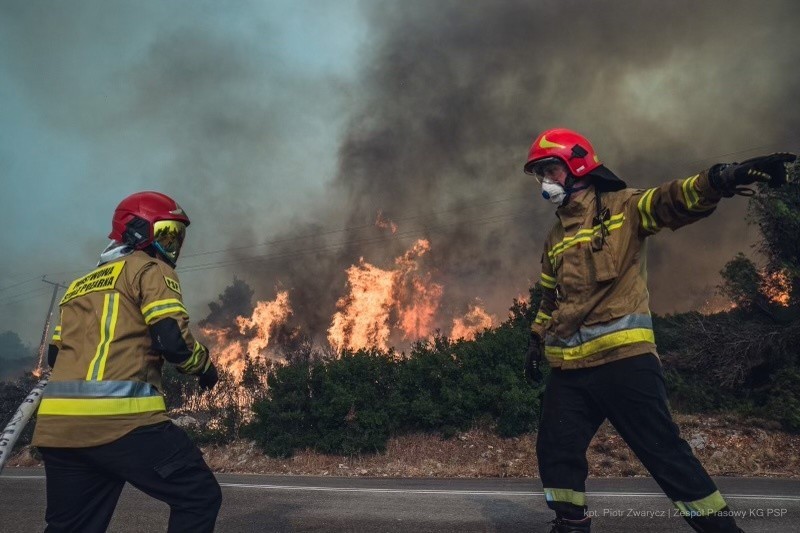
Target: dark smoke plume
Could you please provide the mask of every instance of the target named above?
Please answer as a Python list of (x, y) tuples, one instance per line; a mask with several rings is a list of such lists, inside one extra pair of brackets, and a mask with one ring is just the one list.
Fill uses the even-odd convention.
[[(800, 90), (800, 44), (797, 31), (800, 9), (796, 2), (723, 2), (507, 1), (499, 2), (410, 2), (364, 3), (374, 32), (351, 120), (341, 143), (339, 169), (326, 206), (312, 211), (314, 223), (299, 220), (288, 238), (321, 232), (327, 221), (335, 227), (360, 227), (347, 233), (273, 246), (269, 254), (319, 248), (338, 242), (362, 242), (378, 235), (379, 229), (364, 229), (379, 211), (399, 224), (399, 232), (420, 229), (433, 246), (426, 265), (445, 286), (443, 311), (463, 312), (467, 303), (477, 296), (498, 316), (538, 277), (541, 245), (554, 219), (551, 208), (540, 199), (534, 181), (520, 172), (530, 141), (542, 129), (563, 125), (580, 131), (591, 139), (604, 162), (635, 187), (650, 187), (670, 179), (686, 177), (716, 162), (782, 149), (796, 149), (800, 140), (800, 107), (792, 102)], [(746, 251), (757, 235), (744, 224), (745, 202), (735, 199), (721, 206), (712, 218), (670, 235), (661, 234), (651, 240), (649, 264), (652, 305), (656, 312), (681, 311), (701, 306), (713, 293), (721, 267), (738, 251)], [(325, 334), (336, 299), (344, 289), (344, 269), (362, 256), (385, 266), (413, 240), (408, 238), (347, 246), (339, 250), (253, 265), (251, 274), (268, 286), (277, 280), (290, 289), (295, 313), (313, 333)]]
[[(282, 21), (258, 3), (226, 8), (223, 17), (215, 3), (116, 4), (7, 2), (0, 7), (0, 60), (47, 127), (87, 147), (80, 182), (54, 189), (48, 227), (65, 227), (58, 252), (8, 259), (0, 274), (23, 272), (32, 264), (48, 264), (51, 271), (89, 267), (103, 245), (110, 212), (124, 194), (150, 187), (175, 195), (192, 218), (187, 254), (181, 258), (182, 281), (191, 299), (212, 301), (220, 291), (218, 275), (228, 282), (237, 274), (255, 289), (254, 299), (274, 298), (276, 287), (289, 290), (294, 319), (305, 333), (322, 341), (345, 285), (345, 269), (360, 257), (386, 268), (420, 236), (432, 241), (423, 266), (444, 289), (441, 326), (478, 297), (497, 318), (538, 279), (541, 246), (554, 219), (552, 207), (541, 199), (535, 182), (520, 171), (532, 138), (544, 128), (573, 127), (591, 139), (603, 161), (632, 186), (645, 187), (692, 174), (719, 161), (742, 159), (763, 152), (800, 149), (800, 36), (800, 4), (794, 1), (692, 1), (411, 0), (362, 3), (369, 30), (356, 83), (329, 71), (292, 64), (278, 36)], [(665, 231), (651, 239), (649, 261), (652, 308), (657, 312), (681, 311), (701, 306), (719, 283), (719, 269), (739, 251), (748, 252), (758, 233), (745, 223), (745, 201), (725, 201), (711, 218), (674, 233)], [(338, 140), (338, 172), (320, 195), (318, 182), (304, 178), (317, 175), (344, 115), (348, 120)], [(378, 212), (399, 225), (396, 237), (373, 225)], [(336, 20), (336, 3), (312, 2), (324, 20)], [(227, 253), (190, 257), (193, 252), (235, 248)], [(267, 240), (271, 246), (246, 247)]]

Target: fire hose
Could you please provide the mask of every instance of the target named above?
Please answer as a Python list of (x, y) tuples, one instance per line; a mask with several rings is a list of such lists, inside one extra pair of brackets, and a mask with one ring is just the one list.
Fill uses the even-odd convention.
[(0, 435), (0, 474), (2, 471), (5, 463), (10, 456), (16, 442), (27, 424), (35, 412), (41, 400), (43, 391), (49, 380), (49, 373), (46, 373), (38, 383), (33, 388), (20, 405), (3, 431)]

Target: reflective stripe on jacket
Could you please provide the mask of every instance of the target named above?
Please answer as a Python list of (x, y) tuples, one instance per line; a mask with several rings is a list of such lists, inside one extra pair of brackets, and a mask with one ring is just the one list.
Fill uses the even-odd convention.
[(550, 232), (544, 247), (540, 285), (543, 297), (531, 328), (545, 341), (545, 355), (552, 366), (565, 369), (588, 367), (656, 350), (649, 307), (646, 264), (646, 238), (665, 228), (675, 229), (703, 218), (712, 213), (721, 196), (710, 187), (706, 172), (683, 180), (676, 180), (651, 189), (629, 189), (601, 193), (601, 206), (607, 210), (602, 221), (597, 219), (596, 194), (592, 187), (573, 194), (568, 204), (557, 209), (558, 220)]
[(33, 443), (38, 446), (65, 447), (86, 447), (108, 443), (139, 427), (168, 420), (161, 382), (162, 355), (153, 351), (149, 326), (168, 318), (175, 320), (191, 355), (177, 367), (188, 373), (198, 373), (208, 366), (208, 352), (190, 335), (188, 314), (183, 304), (177, 275), (171, 267), (140, 250), (98, 267), (70, 284), (60, 304), (60, 321), (52, 341), (60, 350), (39, 408)]

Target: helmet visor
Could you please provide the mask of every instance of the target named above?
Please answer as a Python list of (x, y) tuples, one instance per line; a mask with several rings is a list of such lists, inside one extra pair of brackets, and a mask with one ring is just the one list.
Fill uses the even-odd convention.
[(557, 179), (557, 175), (561, 172), (567, 172), (568, 168), (562, 160), (556, 157), (549, 157), (535, 162), (530, 167), (530, 172), (540, 184), (545, 180), (543, 179), (548, 178), (553, 182), (561, 182)]
[(176, 263), (186, 234), (186, 225), (182, 222), (174, 220), (163, 220), (155, 222), (153, 227), (154, 233), (154, 242), (173, 264)]

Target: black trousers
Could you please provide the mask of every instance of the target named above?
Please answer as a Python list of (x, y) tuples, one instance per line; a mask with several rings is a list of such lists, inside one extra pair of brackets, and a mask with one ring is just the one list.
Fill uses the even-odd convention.
[(591, 368), (572, 370), (553, 370), (544, 394), (537, 449), (540, 473), (549, 507), (563, 515), (582, 516), (585, 508), (585, 482), (588, 472), (586, 453), (591, 440), (602, 423), (607, 418), (654, 478), (664, 492), (680, 508), (684, 503), (691, 512), (696, 507), (703, 515), (719, 511), (725, 504), (714, 483), (693, 453), (687, 442), (681, 438), (669, 411), (661, 364), (654, 354), (645, 354)]
[(113, 442), (104, 445), (84, 448), (39, 448), (45, 463), (47, 503), (46, 518), (48, 533), (74, 532), (88, 533), (102, 532), (107, 529), (125, 482), (170, 505), (169, 532), (212, 532), (221, 503), (221, 490), (214, 476), (202, 458), (202, 454), (182, 429), (169, 422), (139, 428)]

